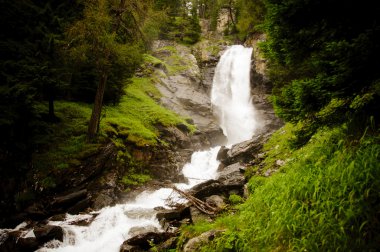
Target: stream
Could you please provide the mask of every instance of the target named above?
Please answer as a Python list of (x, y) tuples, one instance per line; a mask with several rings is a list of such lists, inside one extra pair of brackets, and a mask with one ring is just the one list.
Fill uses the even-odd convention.
[[(167, 198), (180, 202), (184, 201), (170, 188), (162, 188), (155, 191), (145, 191), (138, 195), (135, 200), (102, 209), (94, 213), (75, 215), (67, 215), (65, 221), (52, 221), (48, 224), (60, 226), (65, 230), (63, 242), (54, 240), (47, 243), (39, 252), (56, 251), (64, 252), (87, 251), (117, 252), (123, 242), (132, 236), (133, 232), (141, 228), (152, 230), (162, 230), (161, 226), (156, 217), (156, 212), (153, 208), (160, 207), (169, 208), (166, 203)], [(226, 145), (229, 146), (250, 139), (253, 135), (256, 127), (255, 118), (255, 113), (250, 96), (250, 73), (252, 48), (246, 48), (240, 45), (235, 45), (228, 48), (222, 56), (216, 68), (211, 95), (211, 100), (214, 112), (224, 133), (228, 138)], [(188, 183), (175, 184), (180, 190), (186, 190), (206, 180), (218, 178), (217, 170), (220, 163), (216, 159), (220, 146), (204, 151), (194, 152), (189, 163), (183, 167), (182, 173), (188, 179)], [(79, 221), (91, 219), (95, 213), (95, 218), (89, 226), (73, 225)], [(33, 232), (27, 235), (33, 236)]]

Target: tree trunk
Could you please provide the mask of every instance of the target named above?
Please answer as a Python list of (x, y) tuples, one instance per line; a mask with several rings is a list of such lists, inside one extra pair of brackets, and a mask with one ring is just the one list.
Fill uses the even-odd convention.
[(51, 94), (49, 96), (49, 114), (48, 116), (50, 121), (54, 121), (55, 119), (54, 103), (54, 96), (55, 95)]
[(94, 104), (92, 111), (91, 119), (90, 120), (88, 130), (88, 141), (92, 141), (94, 138), (97, 132), (101, 113), (102, 106), (105, 87), (107, 79), (107, 74), (105, 70), (103, 70), (101, 75), (100, 78), (99, 83), (96, 94)]
[(232, 0), (230, 0), (229, 3), (229, 14), (232, 24), (235, 25), (235, 22), (233, 17), (232, 8), (233, 8), (232, 5)]

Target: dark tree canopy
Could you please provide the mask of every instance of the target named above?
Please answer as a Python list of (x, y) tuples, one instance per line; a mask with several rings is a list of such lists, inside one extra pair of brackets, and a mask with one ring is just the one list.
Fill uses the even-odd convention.
[(380, 74), (377, 62), (380, 55), (380, 31), (379, 8), (375, 1), (366, 1), (362, 2), (350, 1), (329, 0), (313, 1), (297, 0), (287, 1), (265, 0), (267, 12), (265, 23), (265, 30), (268, 35), (268, 40), (264, 45), (266, 55), (270, 61), (270, 73), (275, 85), (273, 97), (278, 115), (289, 121), (309, 121), (313, 126), (338, 123), (359, 117), (364, 121), (372, 117), (379, 118), (379, 106), (378, 101), (380, 89)]

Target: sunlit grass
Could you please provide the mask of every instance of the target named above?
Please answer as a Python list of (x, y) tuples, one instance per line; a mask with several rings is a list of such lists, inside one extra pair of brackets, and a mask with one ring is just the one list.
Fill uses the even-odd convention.
[[(380, 169), (379, 165), (380, 157), (380, 145), (377, 137), (364, 137), (360, 142), (345, 140), (345, 127), (340, 128), (320, 130), (307, 145), (298, 150), (294, 150), (288, 157), (291, 157), (281, 170), (271, 177), (267, 178), (256, 176), (252, 177), (249, 183), (250, 196), (244, 204), (240, 205), (238, 213), (218, 218), (212, 228), (226, 228), (224, 235), (200, 249), (207, 251), (222, 251), (229, 249), (236, 251), (376, 251), (380, 240), (378, 221), (380, 189)], [(280, 139), (278, 134), (285, 135), (282, 128), (272, 139)], [(288, 145), (284, 139), (276, 145)], [(278, 155), (278, 153), (272, 152), (268, 155)]]
[(139, 146), (150, 145), (154, 145), (160, 142), (159, 133), (156, 127), (157, 125), (170, 126), (174, 126), (178, 124), (184, 124), (193, 130), (195, 127), (187, 123), (186, 120), (180, 117), (175, 113), (164, 108), (158, 104), (156, 100), (160, 97), (160, 93), (155, 87), (151, 78), (133, 78), (131, 83), (125, 89), (125, 94), (118, 105), (114, 107), (107, 106), (105, 109), (106, 111), (106, 116), (102, 123), (105, 133), (109, 136), (122, 134), (129, 141), (134, 143)]

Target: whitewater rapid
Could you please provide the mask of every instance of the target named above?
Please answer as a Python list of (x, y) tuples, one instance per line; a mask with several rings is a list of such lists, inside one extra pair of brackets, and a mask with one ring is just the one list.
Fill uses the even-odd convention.
[[(162, 229), (156, 217), (156, 212), (153, 208), (160, 207), (169, 208), (166, 203), (166, 199), (183, 200), (170, 188), (162, 188), (155, 191), (144, 191), (132, 201), (105, 208), (87, 215), (67, 215), (65, 221), (53, 221), (48, 224), (61, 226), (65, 233), (63, 242), (52, 241), (45, 245), (39, 252), (51, 251), (68, 252), (117, 252), (123, 242), (132, 236), (131, 231), (139, 227), (147, 227), (157, 230)], [(250, 69), (252, 48), (246, 48), (239, 45), (235, 45), (228, 48), (222, 56), (216, 68), (211, 95), (211, 100), (214, 112), (219, 121), (224, 133), (227, 137), (227, 145), (231, 145), (251, 138), (255, 129), (254, 109), (250, 97)], [(185, 190), (209, 179), (216, 179), (219, 163), (216, 158), (220, 145), (205, 151), (194, 152), (189, 163), (184, 166), (182, 172), (189, 182), (174, 185), (180, 189)], [(89, 226), (72, 225), (73, 222), (92, 218), (93, 213), (97, 215)]]

